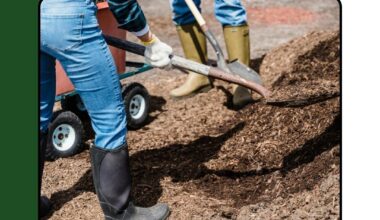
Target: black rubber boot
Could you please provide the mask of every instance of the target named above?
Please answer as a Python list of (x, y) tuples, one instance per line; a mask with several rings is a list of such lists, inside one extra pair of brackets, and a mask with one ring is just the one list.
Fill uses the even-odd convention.
[(46, 216), (51, 210), (52, 205), (51, 204), (48, 198), (44, 196), (41, 196), (41, 188), (43, 172), (45, 159), (46, 145), (47, 134), (45, 133), (40, 132), (39, 137), (39, 156), (38, 160), (39, 164), (39, 180), (38, 184), (39, 190), (39, 196), (40, 200), (39, 205), (39, 216), (40, 218)]
[(131, 178), (129, 166), (129, 158), (127, 144), (126, 144), (114, 150), (105, 150), (97, 147), (93, 147), (90, 149), (91, 157), (92, 171), (95, 188), (98, 198), (106, 220), (111, 220), (115, 219), (120, 220), (163, 220), (167, 218), (169, 214), (169, 207), (165, 204), (157, 204), (154, 206), (148, 208), (136, 207), (130, 200), (131, 182)]

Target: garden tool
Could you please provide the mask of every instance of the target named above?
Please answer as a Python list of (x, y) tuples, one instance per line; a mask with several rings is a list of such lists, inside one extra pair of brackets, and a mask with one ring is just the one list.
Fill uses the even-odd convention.
[(258, 84), (262, 85), (261, 77), (258, 73), (248, 67), (237, 60), (234, 60), (228, 63), (226, 63), (222, 50), (215, 37), (208, 27), (206, 23), (193, 1), (194, 0), (185, 0), (185, 1), (204, 33), (211, 44), (217, 56), (217, 66), (224, 71), (238, 76), (249, 81), (252, 81)]
[[(228, 82), (237, 84), (250, 89), (258, 93), (265, 98), (269, 97), (270, 91), (265, 88), (254, 80), (248, 79), (245, 77), (240, 76), (242, 75), (228, 73), (219, 68), (209, 66), (174, 55), (170, 55), (171, 63), (174, 67), (181, 69), (195, 72), (203, 75), (222, 80)], [(106, 42), (110, 45), (127, 51), (144, 57), (145, 48), (144, 46), (128, 41), (110, 36), (104, 35)]]

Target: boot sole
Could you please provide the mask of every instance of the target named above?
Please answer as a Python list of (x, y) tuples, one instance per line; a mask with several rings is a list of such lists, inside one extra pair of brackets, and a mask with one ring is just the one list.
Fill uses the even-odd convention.
[(185, 99), (190, 98), (200, 93), (205, 93), (209, 91), (213, 88), (213, 85), (211, 84), (207, 85), (206, 85), (199, 88), (191, 93), (187, 95), (181, 96), (171, 96), (171, 99), (176, 100), (181, 100)]

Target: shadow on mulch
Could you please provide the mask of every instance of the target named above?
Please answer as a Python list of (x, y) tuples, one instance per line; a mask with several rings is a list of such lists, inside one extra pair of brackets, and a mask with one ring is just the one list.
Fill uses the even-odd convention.
[(91, 192), (95, 193), (95, 190), (93, 185), (92, 174), (91, 169), (88, 169), (78, 181), (70, 188), (69, 189), (57, 192), (51, 195), (50, 200), (51, 201), (53, 205), (53, 209), (48, 215), (41, 219), (45, 220), (50, 218), (56, 210), (58, 210), (66, 203), (70, 201), (81, 194), (85, 192)]
[(207, 173), (230, 178), (234, 179), (251, 176), (257, 176), (270, 174), (279, 170), (284, 176), (291, 171), (296, 168), (305, 164), (312, 162), (316, 157), (324, 152), (329, 150), (340, 143), (341, 135), (340, 137), (341, 125), (341, 115), (337, 115), (332, 124), (320, 135), (309, 140), (301, 147), (294, 150), (284, 157), (281, 167), (268, 168), (264, 168), (260, 170), (249, 171), (245, 172), (237, 172), (229, 170), (223, 170), (213, 171), (211, 170)]
[[(341, 115), (338, 115), (330, 126), (321, 134), (305, 142), (303, 146), (291, 152), (283, 158), (283, 162), (281, 167), (264, 168), (260, 170), (256, 170), (243, 172), (238, 172), (230, 170), (211, 170), (204, 166), (203, 163), (217, 157), (217, 153), (226, 141), (244, 128), (245, 122), (238, 123), (224, 133), (215, 137), (207, 136), (203, 136), (188, 144), (174, 144), (158, 149), (144, 150), (131, 155), (131, 163), (133, 179), (134, 195), (137, 204), (145, 206), (154, 205), (162, 195), (162, 188), (160, 181), (165, 177), (171, 177), (173, 182), (192, 182), (188, 190), (191, 190), (191, 185), (208, 193), (213, 197), (223, 199), (233, 199), (238, 206), (241, 206), (258, 202), (247, 198), (257, 198), (272, 186), (265, 181), (274, 173), (277, 171), (284, 177), (280, 180), (285, 184), (291, 184), (289, 190), (293, 193), (309, 189), (320, 181), (320, 178), (305, 180), (305, 174), (289, 173), (293, 170), (304, 165), (311, 163), (316, 157), (338, 145), (341, 138)], [(51, 199), (54, 205), (54, 210), (58, 210), (66, 203), (84, 192), (91, 192), (95, 193), (92, 181), (91, 170), (89, 169), (71, 188), (52, 194)], [(330, 167), (331, 163), (327, 163), (316, 167), (309, 168), (317, 172), (322, 172)], [(236, 182), (237, 178), (244, 181), (246, 177), (249, 186), (240, 185)], [(226, 193), (219, 190), (224, 189), (231, 190)], [(251, 191), (255, 188), (254, 193)]]
[[(259, 176), (265, 176), (265, 179), (272, 178), (274, 172), (279, 171), (283, 176), (281, 180), (285, 185), (290, 183), (289, 190), (293, 193), (309, 189), (321, 180), (318, 178), (311, 178), (305, 182), (303, 175), (295, 172), (287, 176), (288, 173), (295, 169), (311, 162), (318, 156), (334, 147), (340, 143), (341, 119), (339, 114), (330, 126), (321, 134), (305, 142), (303, 146), (291, 152), (283, 158), (282, 167), (264, 168), (258, 171), (237, 172), (230, 170), (210, 170), (202, 164), (215, 157), (225, 141), (245, 127), (243, 122), (239, 123), (222, 135), (215, 137), (204, 136), (187, 145), (171, 145), (163, 148), (138, 152), (132, 156), (132, 163), (134, 179), (135, 195), (137, 203), (146, 206), (154, 205), (162, 195), (162, 188), (160, 184), (160, 180), (167, 176), (171, 177), (173, 182), (192, 182), (187, 189), (191, 192), (193, 187), (200, 189), (215, 198), (224, 199), (234, 199), (237, 206), (241, 206), (255, 202), (252, 198), (257, 198), (273, 185), (273, 183), (267, 183)], [(308, 174), (322, 172), (329, 168), (332, 162), (328, 163), (321, 165), (315, 165)], [(243, 183), (246, 177), (248, 185), (240, 185), (236, 183), (236, 179), (243, 179)], [(246, 195), (252, 192), (252, 188), (256, 188), (254, 195), (249, 196), (249, 201), (247, 201)], [(227, 192), (222, 190), (227, 188)]]
[[(162, 195), (162, 188), (159, 181), (166, 176), (172, 176), (173, 181), (186, 181), (203, 176), (201, 171), (205, 169), (202, 164), (216, 155), (223, 143), (244, 127), (244, 123), (239, 123), (225, 133), (216, 137), (204, 136), (187, 145), (180, 145), (176, 144), (158, 149), (140, 151), (130, 156), (132, 170), (134, 190), (134, 197), (138, 203), (147, 206), (154, 205)], [(89, 168), (84, 175), (70, 188), (66, 190), (57, 192), (52, 195), (50, 199), (52, 201), (54, 210), (59, 210), (63, 205), (84, 192), (95, 192), (92, 180), (92, 174)], [(45, 218), (50, 218), (51, 214)]]
[(217, 156), (218, 152), (225, 142), (235, 134), (244, 128), (245, 124), (242, 122), (237, 124), (232, 128), (217, 137), (203, 136), (188, 144), (174, 144), (158, 149), (139, 151), (131, 156), (132, 170), (134, 181), (134, 197), (137, 203), (146, 206), (154, 205), (162, 195), (162, 188), (160, 184), (160, 180), (167, 176), (171, 177), (173, 182), (184, 182), (199, 178), (205, 175), (204, 171), (208, 169), (202, 164)]
[(250, 60), (250, 65), (249, 63), (250, 68), (254, 70), (258, 73), (260, 74), (260, 68), (263, 61), (266, 55), (265, 53), (264, 55), (263, 55), (260, 57), (253, 59)]

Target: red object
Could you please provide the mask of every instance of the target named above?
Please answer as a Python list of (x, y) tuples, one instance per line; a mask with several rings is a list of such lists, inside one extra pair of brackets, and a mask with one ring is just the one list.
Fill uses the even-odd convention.
[(247, 12), (250, 20), (253, 23), (265, 25), (295, 25), (303, 23), (309, 23), (315, 21), (318, 15), (311, 11), (300, 8), (290, 7), (270, 7), (268, 8), (247, 8)]
[[(126, 39), (126, 31), (118, 28), (118, 24), (110, 10), (107, 2), (102, 2), (97, 4), (98, 10), (97, 16), (99, 25), (103, 33), (109, 35), (122, 39)], [(74, 87), (71, 82), (67, 76), (60, 63), (57, 60), (56, 65), (56, 95), (61, 95), (73, 91)], [(109, 46), (111, 52), (115, 62), (117, 69), (118, 73), (125, 73), (125, 51), (111, 46)]]

